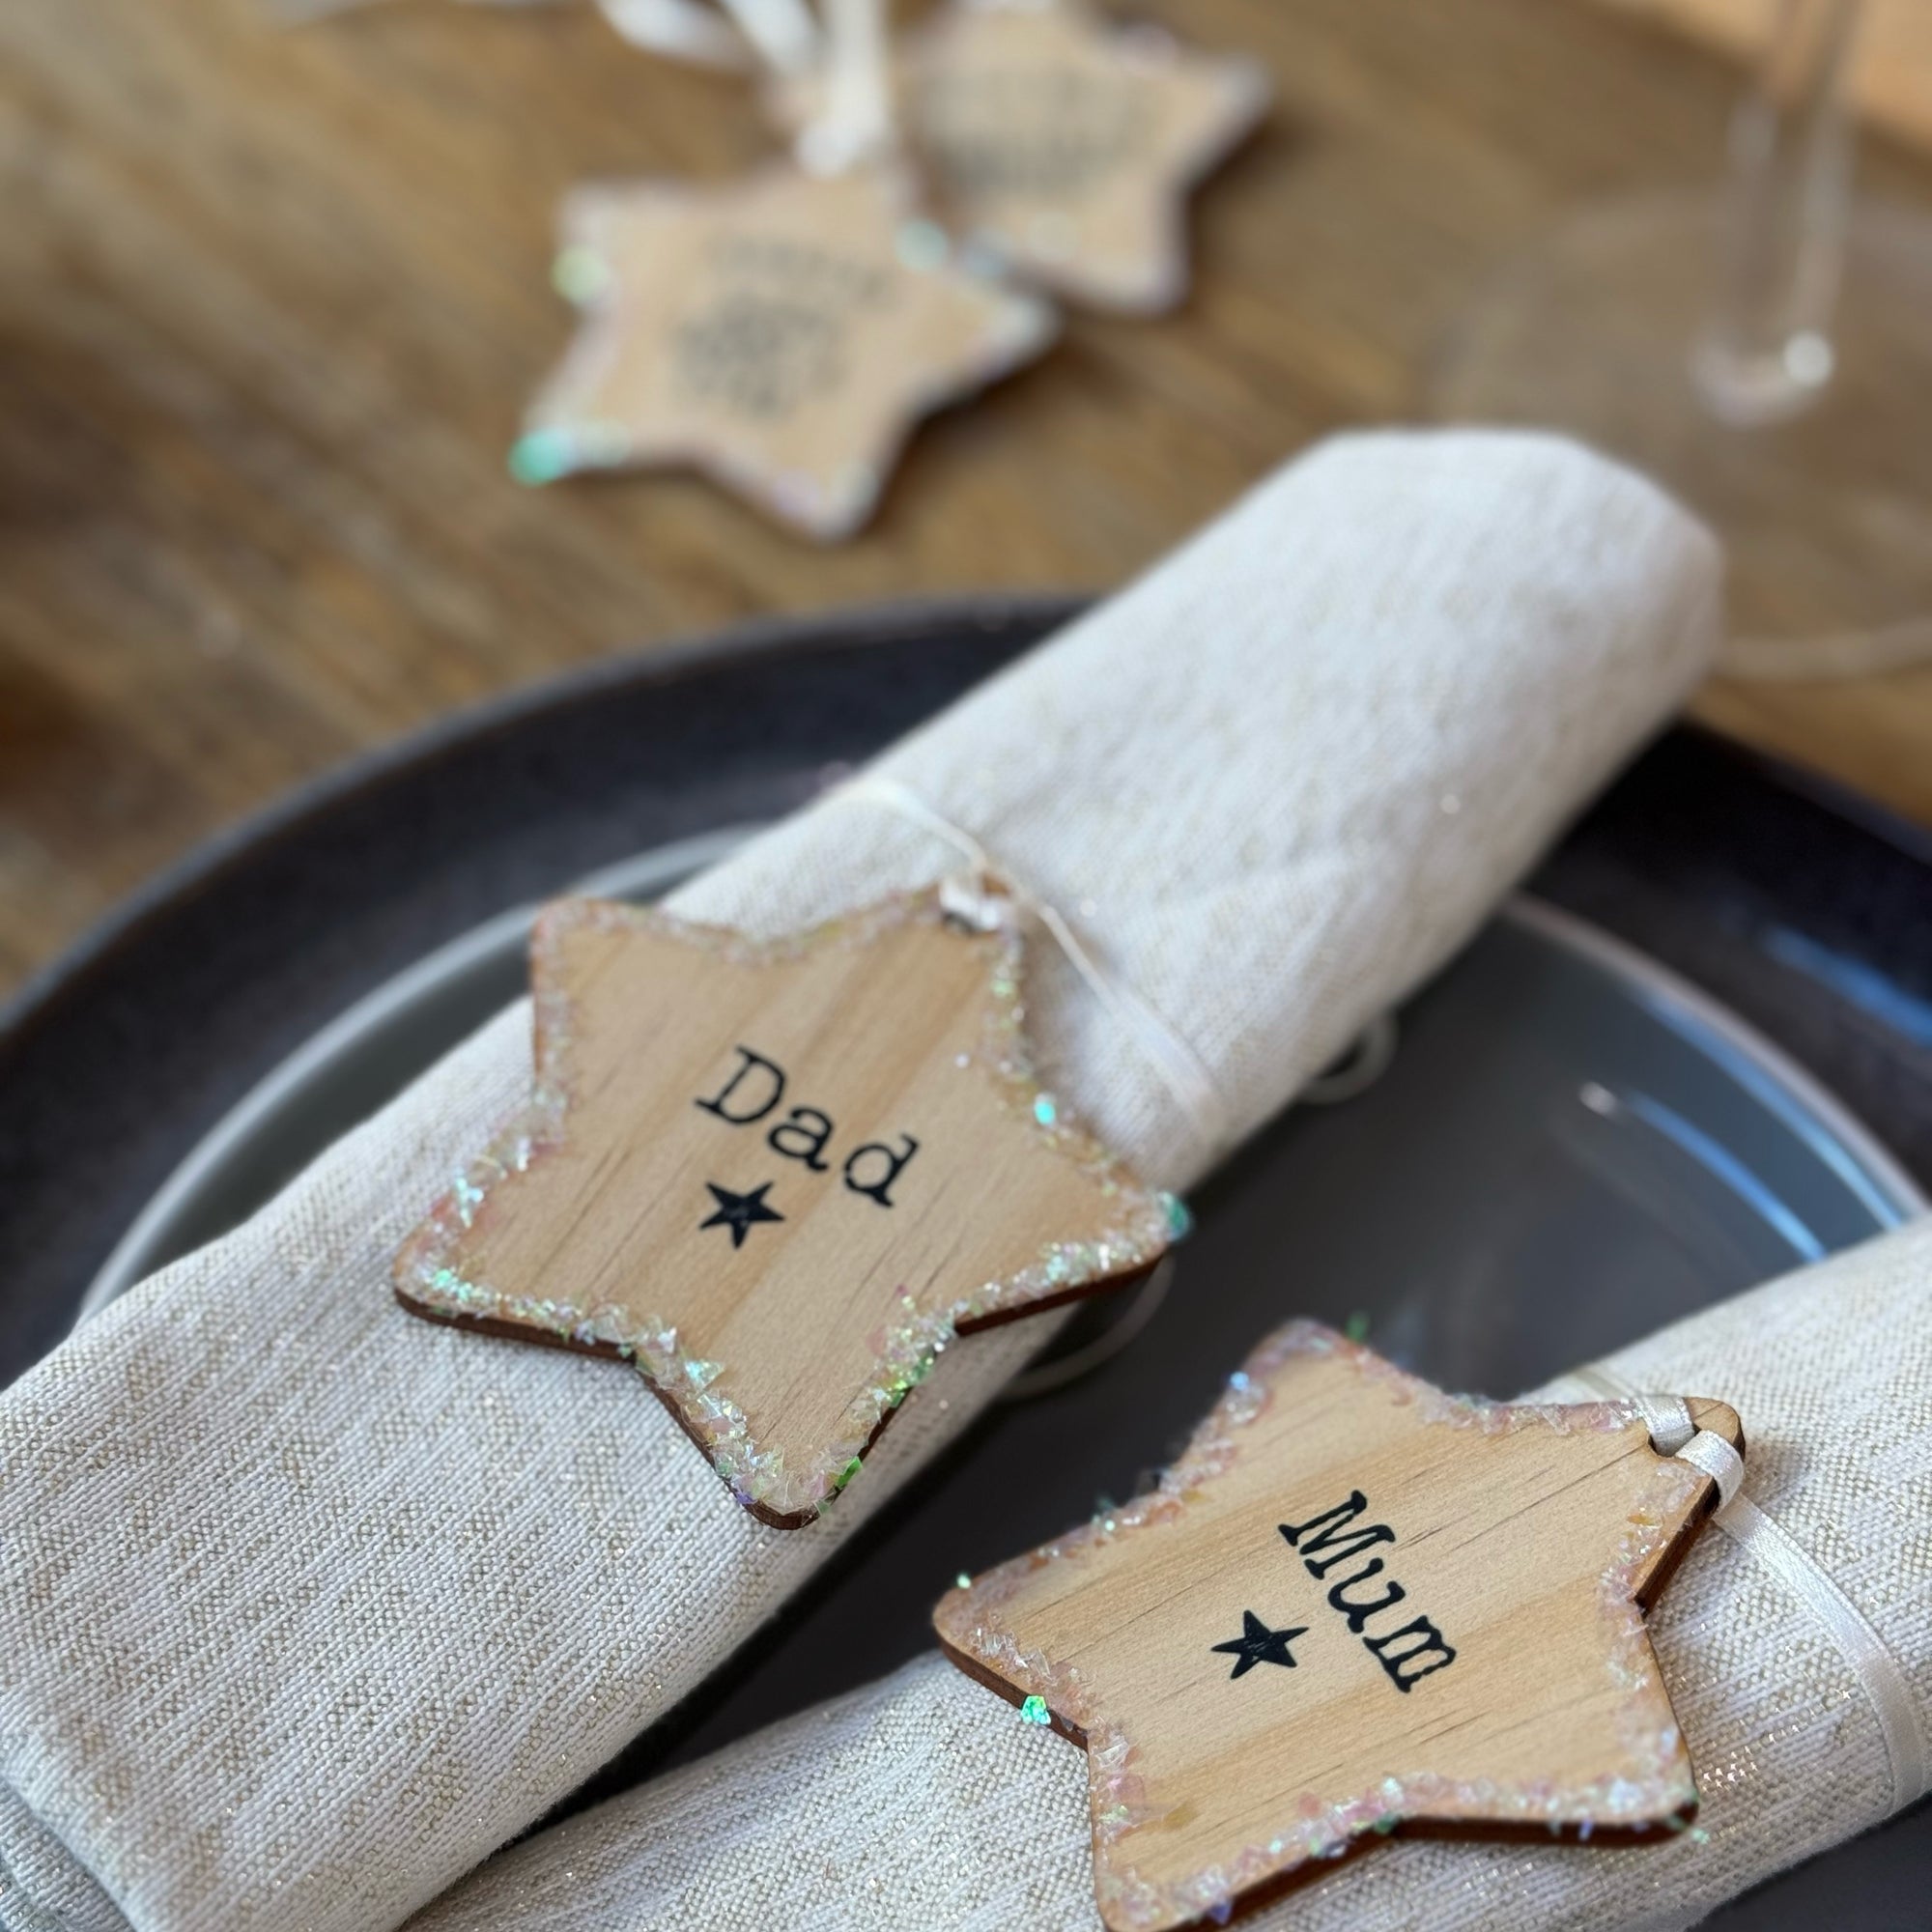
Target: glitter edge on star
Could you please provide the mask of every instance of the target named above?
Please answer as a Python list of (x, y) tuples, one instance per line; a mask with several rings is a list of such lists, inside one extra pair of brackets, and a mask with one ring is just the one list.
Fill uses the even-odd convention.
[(763, 1445), (752, 1420), (731, 1397), (729, 1367), (688, 1349), (672, 1322), (607, 1303), (592, 1307), (506, 1292), (467, 1277), (454, 1263), (478, 1212), (498, 1185), (565, 1145), (575, 1019), (558, 972), (562, 935), (577, 929), (654, 933), (750, 966), (777, 963), (830, 947), (863, 947), (890, 928), (919, 921), (946, 923), (937, 887), (900, 895), (798, 934), (761, 942), (727, 928), (687, 922), (660, 909), (587, 897), (555, 901), (543, 911), (531, 939), (536, 1061), (532, 1098), (465, 1165), (398, 1252), (391, 1278), (405, 1301), (444, 1317), (528, 1327), (578, 1347), (609, 1349), (632, 1363), (672, 1407), (743, 1505), (779, 1518), (808, 1520), (827, 1507), (850, 1481), (882, 1423), (927, 1376), (961, 1327), (1148, 1267), (1185, 1229), (1185, 1215), (1175, 1196), (1149, 1188), (1038, 1084), (1026, 1041), (1021, 987), (1023, 940), (1012, 925), (980, 937), (989, 955), (982, 1046), (974, 1063), (988, 1075), (1001, 1104), (1043, 1143), (1082, 1169), (1116, 1206), (1117, 1221), (1094, 1240), (1047, 1244), (1030, 1264), (927, 1310), (903, 1293), (901, 1318), (867, 1336), (874, 1371), (820, 1455), (806, 1468), (787, 1467), (781, 1448)]
[(1689, 1464), (1662, 1458), (1599, 1582), (1598, 1605), (1608, 1645), (1606, 1665), (1622, 1694), (1617, 1720), (1627, 1748), (1646, 1769), (1641, 1779), (1615, 1777), (1578, 1786), (1455, 1780), (1429, 1774), (1385, 1777), (1362, 1793), (1326, 1804), (1307, 1793), (1280, 1832), (1220, 1864), (1166, 1885), (1141, 1878), (1121, 1847), (1129, 1833), (1162, 1815), (1148, 1801), (1133, 1739), (1090, 1701), (1079, 1669), (1020, 1646), (1000, 1614), (1039, 1569), (1179, 1517), (1189, 1495), (1231, 1467), (1240, 1451), (1240, 1431), (1267, 1409), (1273, 1374), (1296, 1356), (1334, 1355), (1387, 1388), (1425, 1423), (1500, 1435), (1542, 1426), (1562, 1433), (1644, 1427), (1637, 1406), (1627, 1400), (1585, 1404), (1500, 1403), (1446, 1393), (1321, 1324), (1299, 1319), (1273, 1332), (1244, 1362), (1181, 1455), (1151, 1489), (1056, 1540), (979, 1575), (942, 1599), (933, 1619), (944, 1644), (997, 1681), (1043, 1700), (1052, 1717), (1087, 1739), (1095, 1892), (1105, 1923), (1123, 1932), (1160, 1932), (1199, 1920), (1226, 1921), (1241, 1895), (1316, 1861), (1337, 1860), (1366, 1836), (1386, 1835), (1406, 1820), (1507, 1822), (1590, 1836), (1594, 1828), (1669, 1830), (1696, 1805), (1696, 1784), (1634, 1593), (1667, 1541), (1669, 1520), (1708, 1478)]

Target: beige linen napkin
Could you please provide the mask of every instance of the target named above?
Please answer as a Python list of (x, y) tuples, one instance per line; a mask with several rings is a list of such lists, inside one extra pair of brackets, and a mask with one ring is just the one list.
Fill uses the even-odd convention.
[[(541, 1834), (492, 1862), (412, 1923), (410, 1932), (649, 1932), (687, 1924), (717, 1932), (958, 1932), (1026, 1926), (1094, 1927), (1084, 1756), (1051, 1732), (1016, 1722), (1011, 1710), (935, 1653), (861, 1690)], [(1699, 1538), (1649, 1622), (1702, 1793), (1696, 1831), (1643, 1848), (1410, 1840), (1375, 1849), (1254, 1918), (1256, 1932), (1488, 1932), (1498, 1925), (1600, 1932), (1685, 1927), (1754, 1882), (1880, 1821), (1902, 1796), (1871, 1698), (1811, 1605), (1720, 1527)], [(1605, 1365), (1630, 1390), (1719, 1395), (1741, 1411), (1748, 1444), (1745, 1491), (1846, 1593), (1896, 1662), (1910, 1723), (1932, 1723), (1932, 1217), (1689, 1319), (1610, 1357)], [(1559, 1382), (1542, 1395), (1589, 1401), (1596, 1392)]]
[[(623, 1366), (429, 1326), (396, 1308), (386, 1279), (395, 1245), (528, 1086), (528, 1011), (498, 1018), (323, 1158), (242, 1230), (146, 1282), (0, 1399), (0, 1912), (18, 1932), (384, 1932), (530, 1822), (712, 1669), (1046, 1337), (1046, 1321), (1013, 1324), (950, 1350), (830, 1518), (791, 1534), (759, 1525)], [(1450, 434), (1348, 437), (1287, 468), (1155, 572), (891, 752), (880, 764), (1067, 918), (1206, 1065), (1236, 1137), (1274, 1112), (1351, 1037), (1459, 946), (1573, 810), (1678, 702), (1709, 661), (1718, 622), (1718, 562), (1709, 537), (1649, 485), (1576, 447), (1538, 436)], [(878, 801), (818, 804), (675, 895), (679, 911), (773, 934), (948, 872), (955, 851)], [(1049, 1080), (1154, 1184), (1184, 1186), (1215, 1151), (1055, 948), (1037, 945), (1028, 1005)]]

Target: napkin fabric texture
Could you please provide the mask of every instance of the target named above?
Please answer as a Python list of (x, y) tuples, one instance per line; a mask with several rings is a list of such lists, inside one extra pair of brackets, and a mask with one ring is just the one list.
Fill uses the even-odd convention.
[[(992, 1932), (1017, 1926), (1094, 1927), (1085, 1754), (1035, 1726), (934, 1652), (880, 1682), (550, 1831), (500, 1857), (411, 1925), (416, 1932), (647, 1932), (698, 1924), (713, 1932)], [(1374, 1848), (1254, 1918), (1259, 1932), (1486, 1932), (1500, 1926), (1657, 1932), (1690, 1925), (1746, 1887), (1886, 1817), (1893, 1802), (1888, 1754), (1864, 1692), (1809, 1607), (1718, 1527), (1706, 1527), (1650, 1617), (1651, 1632), (1692, 1757), (1702, 1801), (1695, 1831), (1641, 1848), (1414, 1839)], [(1748, 1445), (1746, 1491), (1840, 1584), (1904, 1669), (1921, 1726), (1932, 1725), (1932, 1217), (1682, 1321), (1608, 1359), (1606, 1366), (1636, 1390), (1720, 1396), (1741, 1412)]]
[[(385, 1932), (549, 1808), (713, 1668), (1051, 1333), (1051, 1318), (1008, 1326), (951, 1349), (828, 1519), (789, 1534), (751, 1519), (625, 1366), (433, 1326), (397, 1308), (387, 1279), (396, 1245), (528, 1089), (529, 1013), (520, 1006), (483, 1029), (234, 1234), (165, 1270), (94, 1320), (0, 1400), (0, 1916), (17, 1932)], [(1170, 561), (890, 752), (879, 767), (979, 838), (1004, 870), (1063, 912), (1110, 970), (1190, 1044), (1244, 1134), (1461, 944), (1576, 808), (1683, 698), (1712, 656), (1719, 572), (1709, 536), (1646, 482), (1551, 438), (1474, 433), (1348, 437), (1281, 470)], [(821, 802), (674, 895), (677, 911), (771, 935), (953, 870), (954, 849), (877, 802)], [(1027, 1007), (1044, 1075), (1151, 1183), (1185, 1186), (1216, 1151), (1049, 941), (1032, 949)]]

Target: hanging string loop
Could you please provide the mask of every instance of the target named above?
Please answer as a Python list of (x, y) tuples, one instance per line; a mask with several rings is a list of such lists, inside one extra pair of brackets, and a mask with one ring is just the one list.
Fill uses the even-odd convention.
[(1225, 1150), (1233, 1137), (1229, 1113), (1212, 1077), (1193, 1048), (1136, 991), (1105, 968), (1058, 908), (1031, 890), (984, 848), (977, 838), (937, 811), (911, 787), (893, 778), (873, 775), (856, 780), (829, 795), (833, 800), (880, 806), (951, 846), (966, 863), (966, 876), (942, 885), (949, 908), (979, 924), (997, 923), (1000, 898), (1009, 897), (1049, 934), (1080, 978), (1120, 1027), (1189, 1122), (1210, 1159)]

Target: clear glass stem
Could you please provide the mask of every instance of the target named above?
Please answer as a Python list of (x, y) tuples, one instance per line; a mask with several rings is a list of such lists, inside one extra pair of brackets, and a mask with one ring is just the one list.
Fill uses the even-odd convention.
[(1846, 98), (1848, 60), (1861, 11), (1861, 0), (1777, 0), (1774, 30), (1754, 86), (1733, 116), (1715, 308), (1692, 352), (1693, 377), (1706, 407), (1726, 424), (1747, 427), (1784, 420), (1805, 408), (1830, 382), (1834, 362), (1832, 327), (1841, 275), (1850, 193), (1852, 132)]

